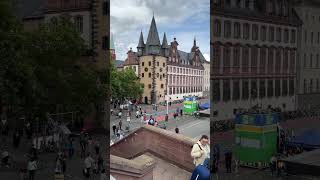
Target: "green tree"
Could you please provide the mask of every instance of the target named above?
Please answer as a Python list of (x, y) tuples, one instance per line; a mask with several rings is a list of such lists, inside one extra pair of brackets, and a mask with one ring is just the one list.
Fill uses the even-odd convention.
[(131, 98), (138, 99), (142, 96), (143, 90), (143, 84), (141, 83), (140, 82), (133, 69), (129, 68), (127, 68), (121, 71), (117, 71), (117, 69), (112, 64), (111, 75), (111, 88), (112, 98), (114, 99), (123, 100), (126, 98)]

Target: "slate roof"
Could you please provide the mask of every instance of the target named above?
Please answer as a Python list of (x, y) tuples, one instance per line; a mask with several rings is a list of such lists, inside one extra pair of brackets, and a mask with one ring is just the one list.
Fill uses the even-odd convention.
[(166, 34), (165, 32), (164, 34), (162, 44), (162, 46), (160, 47), (165, 48), (169, 48), (167, 41)]
[(141, 30), (139, 41), (139, 43), (137, 47), (137, 48), (141, 48), (145, 47), (143, 36), (143, 34)]
[(160, 46), (160, 42), (158, 33), (155, 21), (154, 16), (153, 16), (151, 24), (149, 31), (148, 37), (147, 39), (146, 46)]
[(122, 67), (124, 63), (124, 61), (120, 60), (115, 60), (115, 65), (118, 69), (118, 67)]

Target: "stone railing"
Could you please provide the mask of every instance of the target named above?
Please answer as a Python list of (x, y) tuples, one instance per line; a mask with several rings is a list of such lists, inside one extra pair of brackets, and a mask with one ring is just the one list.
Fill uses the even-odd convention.
[[(180, 134), (176, 134), (173, 132), (147, 125), (133, 132), (124, 139), (121, 140), (114, 144), (110, 148), (110, 154), (114, 156), (118, 156), (125, 159), (132, 159), (148, 152), (177, 166), (180, 168), (190, 172), (194, 169), (193, 159), (190, 154), (192, 147), (195, 142), (193, 139), (187, 137)], [(117, 167), (112, 167), (113, 161), (112, 158), (110, 161), (111, 165), (111, 169)]]

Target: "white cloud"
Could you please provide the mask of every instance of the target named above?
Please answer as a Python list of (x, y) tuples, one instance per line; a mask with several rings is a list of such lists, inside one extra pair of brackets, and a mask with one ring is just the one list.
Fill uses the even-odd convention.
[[(209, 20), (209, 12), (210, 0), (187, 0), (189, 1), (181, 0), (111, 0), (111, 30), (114, 35), (117, 59), (122, 60), (126, 59), (126, 53), (131, 46), (134, 51), (136, 51), (141, 29), (144, 36), (144, 40), (146, 41), (153, 13), (155, 17), (159, 35), (160, 41), (162, 41), (163, 32), (160, 32), (160, 28), (166, 30), (168, 43), (172, 42), (173, 36), (176, 36), (179, 43), (180, 44), (179, 49), (189, 52), (193, 44), (193, 39), (196, 35), (198, 45), (203, 53), (210, 54), (209, 33), (209, 25), (207, 31), (199, 32), (194, 29), (192, 33), (188, 29), (192, 23), (184, 25), (185, 21), (195, 20), (199, 23), (203, 23), (204, 19)], [(179, 29), (179, 32), (167, 31), (169, 27), (172, 29)], [(180, 31), (184, 28), (183, 32)]]
[(207, 61), (210, 61), (210, 54), (203, 54), (203, 55)]

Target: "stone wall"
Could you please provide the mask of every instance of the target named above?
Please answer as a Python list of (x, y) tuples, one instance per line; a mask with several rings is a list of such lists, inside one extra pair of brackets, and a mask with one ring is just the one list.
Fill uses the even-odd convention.
[(111, 146), (110, 150), (110, 154), (124, 158), (129, 159), (138, 156), (147, 152), (149, 152), (177, 166), (190, 172), (194, 169), (193, 160), (190, 154), (193, 145), (195, 141), (191, 139), (180, 134), (176, 134), (172, 132), (151, 126), (145, 126), (132, 133), (127, 137)]

